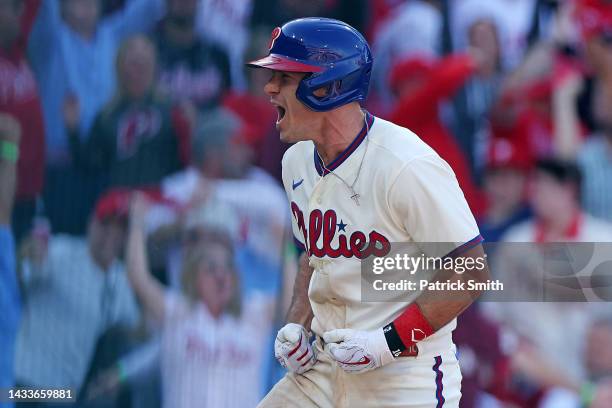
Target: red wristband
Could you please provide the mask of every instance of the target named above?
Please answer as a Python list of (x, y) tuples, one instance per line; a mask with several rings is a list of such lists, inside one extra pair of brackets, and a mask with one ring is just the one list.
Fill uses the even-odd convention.
[(420, 307), (416, 303), (412, 303), (407, 308), (399, 317), (395, 319), (393, 323), (398, 334), (402, 342), (406, 348), (410, 348), (418, 342), (423, 340), (431, 335), (435, 333), (435, 331), (425, 318), (421, 311)]

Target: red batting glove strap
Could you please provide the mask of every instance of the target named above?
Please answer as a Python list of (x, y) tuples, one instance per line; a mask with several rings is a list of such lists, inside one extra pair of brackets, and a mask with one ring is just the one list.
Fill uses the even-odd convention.
[(394, 320), (393, 324), (402, 342), (407, 349), (413, 346), (418, 342), (421, 341), (435, 333), (435, 331), (425, 318), (418, 304), (412, 303), (399, 317)]

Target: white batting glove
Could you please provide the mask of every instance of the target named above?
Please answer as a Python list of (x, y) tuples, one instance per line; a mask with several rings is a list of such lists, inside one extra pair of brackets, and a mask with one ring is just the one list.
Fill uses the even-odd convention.
[(309, 370), (315, 364), (316, 360), (315, 350), (309, 342), (309, 334), (303, 326), (293, 323), (289, 323), (280, 329), (275, 340), (275, 357), (284, 368), (294, 373), (301, 374)]
[(360, 373), (372, 370), (392, 362), (394, 358), (388, 346), (382, 328), (371, 331), (362, 331), (350, 329), (337, 329), (326, 332), (323, 337), (328, 351), (331, 356), (344, 371), (348, 373)]

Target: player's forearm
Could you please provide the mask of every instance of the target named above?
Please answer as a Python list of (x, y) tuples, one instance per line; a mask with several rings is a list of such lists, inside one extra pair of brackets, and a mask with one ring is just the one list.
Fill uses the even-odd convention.
[(472, 267), (466, 267), (471, 264), (466, 261), (462, 264), (466, 266), (465, 271), (441, 270), (435, 277), (435, 282), (450, 283), (449, 288), (466, 287), (470, 290), (438, 290), (426, 291), (420, 294), (414, 303), (410, 304), (394, 321), (383, 327), (383, 332), (390, 351), (395, 356), (406, 350), (410, 350), (420, 341), (424, 340), (449, 323), (468, 307), (480, 294), (481, 290), (471, 289), (479, 286), (466, 284), (470, 280), (477, 282), (486, 282), (489, 274), (482, 246), (480, 244), (460, 254), (460, 258), (473, 258)]
[(308, 296), (308, 289), (313, 270), (309, 265), (308, 261), (308, 257), (305, 253), (300, 257), (299, 268), (295, 281), (292, 301), (287, 316), (287, 322), (300, 324), (309, 331), (313, 315)]
[[(475, 289), (467, 290), (427, 291), (423, 292), (417, 299), (416, 303), (418, 304), (425, 318), (434, 330), (438, 330), (450, 322), (470, 306), (473, 301), (479, 297), (482, 291)], [(469, 269), (462, 273), (458, 273), (454, 271), (443, 271), (436, 277), (436, 281), (443, 282), (449, 281), (463, 283), (466, 288), (476, 287), (478, 285), (468, 285), (467, 281), (480, 282), (486, 282), (489, 277), (489, 271), (486, 262), (483, 269), (473, 268)], [(481, 245), (477, 245), (459, 256), (463, 258), (484, 259), (484, 251)]]

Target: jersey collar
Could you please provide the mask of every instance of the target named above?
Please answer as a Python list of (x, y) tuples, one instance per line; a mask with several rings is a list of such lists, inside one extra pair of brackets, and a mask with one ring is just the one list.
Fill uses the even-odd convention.
[(371, 129), (374, 122), (375, 117), (366, 111), (366, 122), (359, 133), (346, 149), (337, 156), (327, 167), (327, 169), (323, 169), (323, 164), (317, 152), (316, 147), (314, 147), (314, 163), (316, 171), (320, 176), (324, 176), (330, 172), (328, 171), (333, 171), (349, 158), (350, 156), (360, 145), (365, 139), (368, 133), (368, 129)]

